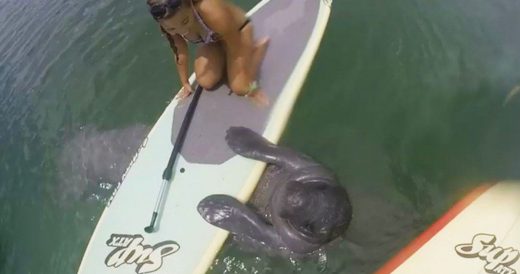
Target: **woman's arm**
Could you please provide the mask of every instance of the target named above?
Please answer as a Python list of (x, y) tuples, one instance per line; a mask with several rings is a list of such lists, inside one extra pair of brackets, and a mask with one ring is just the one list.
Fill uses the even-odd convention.
[(177, 68), (179, 77), (181, 82), (184, 87), (189, 86), (189, 79), (188, 81), (189, 73), (189, 55), (187, 43), (179, 34), (171, 35), (168, 33), (161, 27), (161, 31), (165, 34), (169, 42), (170, 46), (173, 51), (175, 59), (175, 63)]

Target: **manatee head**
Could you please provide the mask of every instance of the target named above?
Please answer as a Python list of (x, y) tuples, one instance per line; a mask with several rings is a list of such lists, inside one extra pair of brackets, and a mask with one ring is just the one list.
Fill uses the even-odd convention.
[(287, 198), (283, 201), (282, 210), (280, 216), (285, 219), (300, 233), (311, 241), (323, 243), (329, 242), (344, 233), (350, 223), (352, 216), (352, 208), (347, 194), (344, 188), (328, 183), (318, 181), (304, 182), (290, 181), (287, 186), (286, 191)]

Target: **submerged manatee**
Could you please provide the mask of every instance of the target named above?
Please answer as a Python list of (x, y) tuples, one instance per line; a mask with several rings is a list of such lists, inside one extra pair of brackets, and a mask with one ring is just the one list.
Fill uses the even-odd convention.
[(249, 129), (241, 127), (235, 127), (229, 129), (226, 137), (228, 144), (233, 151), (245, 157), (266, 162), (276, 167), (267, 170), (275, 170), (274, 174), (267, 174), (272, 182), (265, 191), (267, 213), (262, 215), (252, 208), (227, 195), (211, 195), (202, 200), (198, 206), (198, 211), (207, 222), (229, 231), (242, 242), (254, 246), (264, 247), (271, 251), (288, 251), (292, 254), (306, 254), (311, 253), (343, 234), (351, 221), (352, 209), (347, 192), (338, 183), (333, 173), (307, 156), (285, 147), (278, 146), (269, 142), (261, 136)]
[(142, 125), (136, 125), (125, 128), (100, 131), (93, 127), (85, 127), (64, 145), (58, 159), (59, 189), (60, 196), (57, 198), (63, 203), (67, 203), (82, 198), (86, 198), (101, 190), (100, 185), (111, 190), (111, 186), (120, 182), (121, 178), (138, 149), (149, 131), (149, 127)]

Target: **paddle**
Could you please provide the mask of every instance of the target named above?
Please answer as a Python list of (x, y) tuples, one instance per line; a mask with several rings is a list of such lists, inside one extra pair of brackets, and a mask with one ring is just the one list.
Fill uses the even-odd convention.
[(150, 225), (144, 228), (145, 232), (150, 233), (154, 232), (155, 228), (156, 220), (160, 210), (163, 198), (170, 180), (171, 180), (173, 166), (182, 146), (191, 121), (193, 116), (199, 99), (203, 89), (200, 85), (197, 85), (193, 98), (189, 106), (182, 123), (171, 153), (167, 166), (164, 171), (162, 177), (163, 181), (161, 187), (155, 206), (150, 223)]

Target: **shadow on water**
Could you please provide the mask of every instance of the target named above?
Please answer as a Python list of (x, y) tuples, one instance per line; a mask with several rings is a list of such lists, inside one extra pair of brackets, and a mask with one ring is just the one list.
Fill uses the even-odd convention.
[[(172, 69), (171, 61), (163, 57), (169, 54), (167, 47), (147, 13), (145, 2), (130, 5), (126, 2), (110, 1), (55, 1), (25, 2), (7, 0), (0, 3), (0, 123), (2, 129), (0, 137), (0, 239), (10, 239), (9, 245), (2, 245), (0, 257), (2, 273), (75, 273), (87, 243), (104, 206), (102, 199), (87, 199), (97, 195), (109, 195), (110, 191), (99, 188), (99, 183), (113, 180), (125, 164), (114, 166), (107, 162), (119, 161), (118, 154), (125, 158), (134, 153), (126, 146), (134, 146), (163, 110), (172, 94), (169, 90), (176, 82)], [(104, 167), (113, 167), (115, 174), (96, 165), (96, 161)], [(103, 180), (94, 175), (101, 172)], [(103, 147), (105, 154), (100, 154)]]
[(84, 127), (73, 137), (64, 144), (57, 161), (57, 170), (59, 178), (59, 182), (55, 193), (58, 193), (58, 199), (62, 205), (77, 201), (79, 199), (93, 199), (106, 201), (112, 193), (116, 185), (120, 182), (123, 175), (144, 139), (150, 128), (143, 125), (137, 125), (122, 129), (116, 129), (100, 132), (96, 128), (88, 127)]

